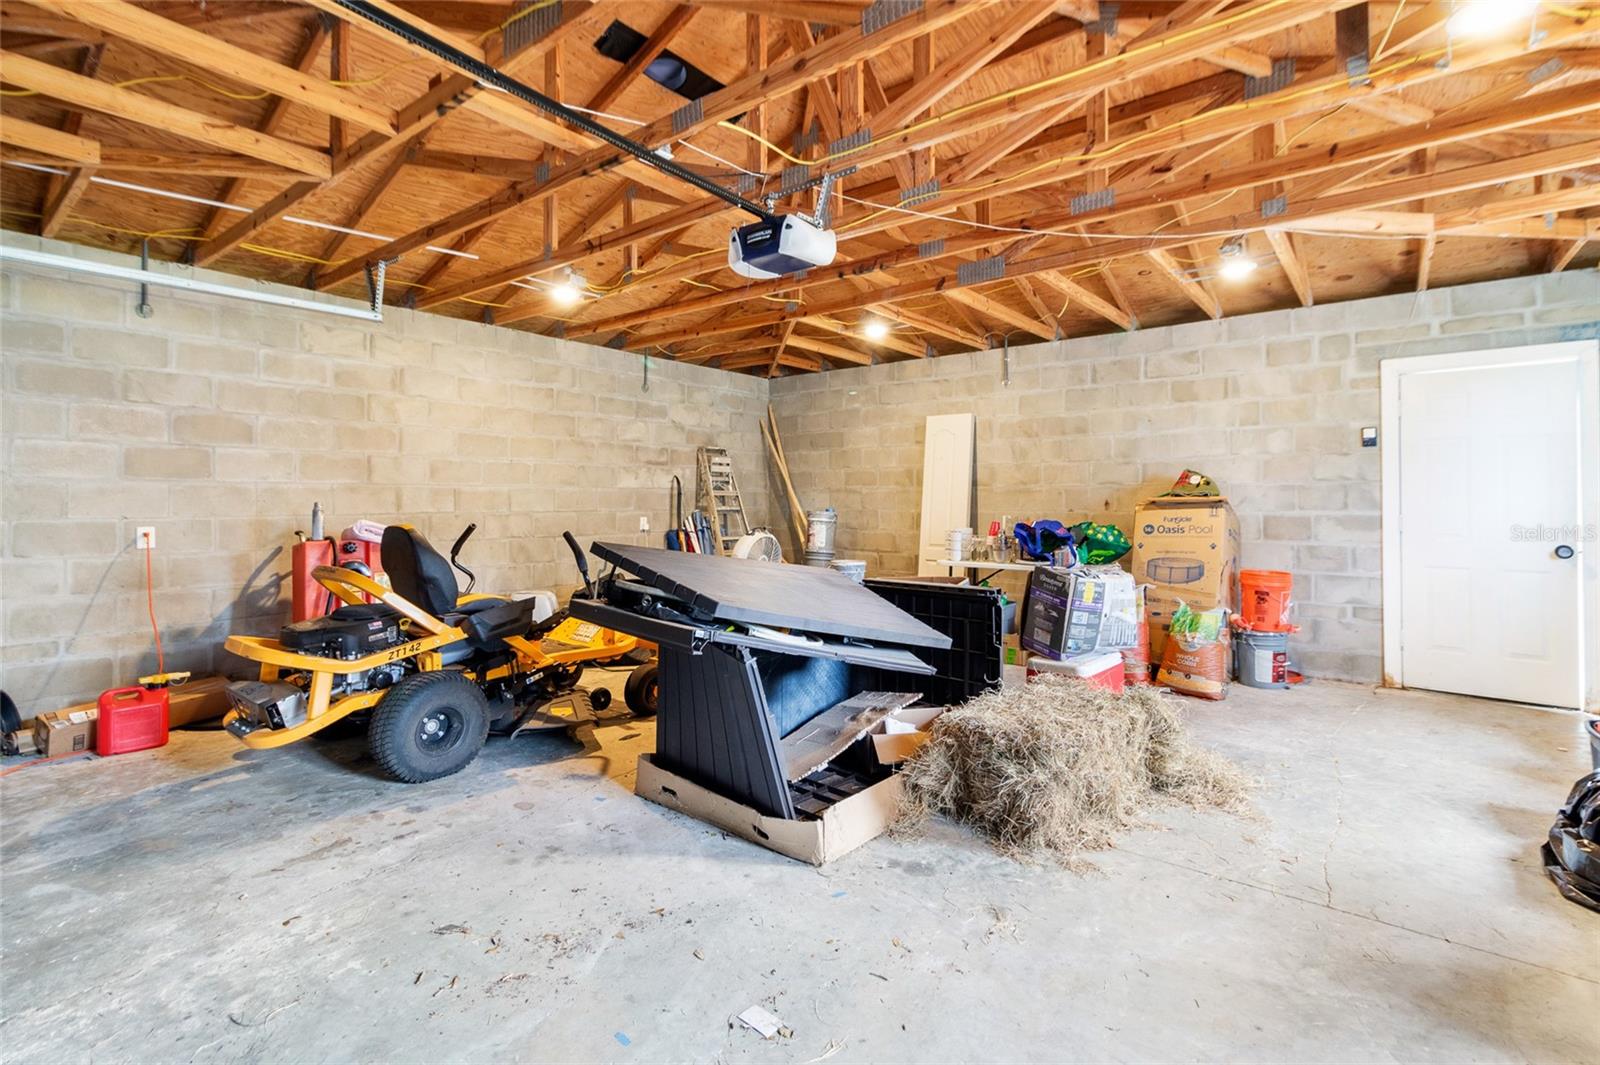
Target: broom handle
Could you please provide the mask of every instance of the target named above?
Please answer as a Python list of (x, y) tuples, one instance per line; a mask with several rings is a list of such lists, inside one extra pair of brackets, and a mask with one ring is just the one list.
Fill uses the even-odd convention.
[(804, 513), (790, 481), (788, 473), (778, 448), (772, 437), (767, 421), (762, 420), (760, 424), (762, 435), (784, 487), (790, 508), (790, 523), (802, 551), (807, 540)]

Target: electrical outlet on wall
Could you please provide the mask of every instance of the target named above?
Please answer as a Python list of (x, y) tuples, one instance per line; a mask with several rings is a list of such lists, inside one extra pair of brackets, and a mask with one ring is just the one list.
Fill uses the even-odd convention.
[(650, 532), (650, 525), (648, 515), (641, 515), (639, 519), (639, 532)]
[(136, 528), (135, 547), (140, 550), (152, 550), (155, 545), (156, 529), (152, 526), (142, 526)]

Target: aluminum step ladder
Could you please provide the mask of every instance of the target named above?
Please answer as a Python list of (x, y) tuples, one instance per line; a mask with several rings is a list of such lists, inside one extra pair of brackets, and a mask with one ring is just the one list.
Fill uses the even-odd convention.
[(752, 531), (727, 449), (719, 447), (699, 447), (698, 453), (697, 506), (711, 518), (714, 544), (717, 554), (731, 555), (738, 540)]

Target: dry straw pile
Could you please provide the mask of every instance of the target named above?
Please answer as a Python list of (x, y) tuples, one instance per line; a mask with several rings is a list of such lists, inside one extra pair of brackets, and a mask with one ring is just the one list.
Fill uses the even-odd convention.
[(1066, 677), (1041, 676), (1022, 687), (988, 692), (938, 717), (928, 741), (904, 769), (906, 827), (913, 829), (931, 813), (943, 813), (976, 829), (1003, 851), (1022, 857), (1045, 851), (1067, 860), (1082, 851), (1110, 847), (1117, 832), (1140, 823), (1140, 815), (1163, 798), (1193, 806), (1245, 812), (1248, 778), (1222, 756), (1194, 746), (1185, 734), (1174, 699), (1144, 686), (1118, 694)]

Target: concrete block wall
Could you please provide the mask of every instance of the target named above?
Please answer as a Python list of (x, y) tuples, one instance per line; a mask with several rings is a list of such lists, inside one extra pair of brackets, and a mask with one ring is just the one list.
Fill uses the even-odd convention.
[(1600, 274), (1587, 270), (1012, 348), (1008, 384), (996, 351), (781, 378), (770, 386), (788, 461), (804, 506), (839, 509), (837, 556), (865, 558), (873, 573), (916, 572), (924, 421), (929, 414), (973, 412), (977, 415), (976, 508), (982, 526), (997, 518), (1111, 521), (1129, 531), (1135, 502), (1165, 490), (1186, 466), (1216, 478), (1240, 513), (1245, 567), (1291, 570), (1303, 632), (1294, 644), (1296, 658), (1311, 674), (1362, 681), (1381, 680), (1379, 450), (1360, 448), (1360, 428), (1379, 425), (1379, 362), (1387, 358), (1600, 336)]
[[(290, 547), (319, 500), (335, 533), (358, 518), (415, 523), (443, 551), (469, 521), (480, 527), (462, 555), (485, 591), (573, 588), (578, 577), (560, 534), (658, 544), (669, 516), (669, 477), (680, 475), (693, 503), (696, 446), (718, 444), (731, 448), (753, 521), (765, 521), (767, 484), (758, 425), (768, 387), (759, 379), (653, 359), (646, 392), (641, 356), (391, 308), (380, 324), (162, 289), (152, 289), (153, 317), (137, 317), (133, 285), (7, 263), (0, 281), (0, 399), (0, 607), (0, 682), (27, 714), (91, 698), (109, 686), (154, 670), (155, 657), (145, 600), (145, 555), (133, 549), (136, 526), (156, 526), (156, 603), (169, 669), (237, 669), (219, 649), (226, 634), (274, 632), (288, 615)], [(137, 266), (136, 259), (6, 233), (6, 244)], [(241, 287), (245, 279), (201, 271), (198, 276)], [(653, 532), (639, 533), (640, 515), (649, 515)]]

